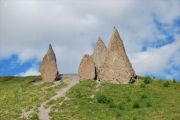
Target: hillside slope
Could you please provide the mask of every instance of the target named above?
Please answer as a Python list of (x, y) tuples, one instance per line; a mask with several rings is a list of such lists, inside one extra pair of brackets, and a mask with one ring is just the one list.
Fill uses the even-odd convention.
[[(52, 120), (80, 120), (78, 119), (87, 120), (148, 120), (178, 120), (180, 117), (180, 82), (169, 81), (169, 85), (166, 81), (160, 80), (153, 80), (146, 78), (141, 77), (135, 84), (124, 84), (122, 85), (106, 83), (102, 83), (100, 84), (93, 80), (83, 81), (76, 85), (67, 93), (66, 97), (60, 98), (56, 100), (49, 101), (45, 106), (47, 108), (52, 105), (50, 115), (52, 118)], [(34, 84), (34, 81), (40, 80), (40, 77), (0, 77), (0, 120), (8, 120), (12, 119), (23, 120), (27, 119), (34, 120), (38, 120), (37, 112), (38, 114), (38, 108), (42, 102), (48, 99), (55, 94), (56, 91), (61, 89), (62, 87), (66, 86), (66, 82), (61, 81), (61, 84), (55, 85), (52, 83)], [(22, 112), (33, 110), (26, 119), (22, 117)]]
[(52, 116), (53, 120), (61, 120), (59, 119), (68, 120), (72, 120), (70, 119), (77, 120), (81, 119), (84, 120), (142, 120), (180, 120), (180, 83), (174, 83), (171, 81), (169, 81), (170, 85), (168, 86), (166, 81), (158, 80), (150, 80), (147, 78), (140, 78), (137, 83), (133, 84), (127, 84), (119, 85), (117, 84), (103, 83), (100, 85), (94, 81), (83, 81), (70, 90), (66, 97), (67, 97), (64, 101), (62, 98), (53, 102), (50, 104), (54, 105), (50, 115)]

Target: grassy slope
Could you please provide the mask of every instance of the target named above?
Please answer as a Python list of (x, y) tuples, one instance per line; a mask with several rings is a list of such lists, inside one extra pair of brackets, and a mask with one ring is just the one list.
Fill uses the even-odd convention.
[(61, 85), (54, 87), (46, 89), (44, 89), (52, 85), (52, 83), (46, 83), (39, 85), (35, 85), (31, 82), (34, 81), (40, 80), (40, 77), (35, 77), (31, 76), (33, 77), (0, 77), (0, 120), (12, 120), (16, 119), (20, 120), (20, 115), (21, 117), (22, 110), (28, 111), (32, 109), (34, 105), (34, 107), (33, 111), (35, 111), (30, 115), (29, 119), (33, 120), (37, 119), (37, 109), (41, 102), (49, 98), (49, 97), (54, 95), (56, 90), (58, 90), (61, 86)]
[(94, 81), (88, 80), (90, 81), (83, 81), (70, 90), (67, 96), (70, 100), (65, 100), (62, 105), (58, 104), (64, 100), (60, 99), (56, 101), (53, 101), (52, 105), (54, 105), (53, 109), (50, 114), (54, 120), (58, 120), (62, 119), (64, 120), (68, 119), (79, 120), (79, 119), (84, 120), (120, 120), (118, 119), (125, 120), (180, 120), (180, 82), (175, 83), (171, 82), (169, 87), (164, 87), (163, 85), (165, 81), (159, 80), (152, 80), (150, 84), (146, 84), (145, 87), (142, 87), (143, 78), (136, 83), (127, 85), (121, 85), (105, 83), (101, 84), (98, 92), (96, 86), (97, 83)]
[[(152, 80), (150, 84), (142, 85), (143, 79), (145, 78), (141, 78), (136, 84), (121, 85), (106, 83), (102, 83), (100, 88), (96, 88), (97, 84), (95, 81), (91, 80), (81, 82), (70, 90), (67, 95), (67, 98), (61, 98), (55, 101), (51, 101), (48, 105), (53, 105), (50, 115), (51, 115), (53, 120), (64, 120), (68, 119), (79, 120), (114, 120), (118, 119), (125, 120), (142, 120), (140, 119), (149, 120), (179, 120), (180, 116), (180, 82), (175, 83), (171, 82), (169, 87), (164, 87), (163, 84), (166, 81), (158, 80)], [(36, 106), (32, 115), (29, 119), (33, 120), (37, 120), (37, 108), (41, 102), (45, 100), (54, 95), (56, 90), (60, 89), (61, 86), (45, 89), (43, 89), (52, 85), (51, 83), (47, 83), (40, 85), (35, 85), (30, 81), (41, 79), (38, 77), (0, 77), (0, 120), (19, 119), (22, 109), (29, 111), (34, 106)]]

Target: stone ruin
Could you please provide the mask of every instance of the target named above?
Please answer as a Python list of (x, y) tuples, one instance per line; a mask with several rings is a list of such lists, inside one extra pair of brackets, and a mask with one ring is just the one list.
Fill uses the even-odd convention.
[(56, 62), (56, 57), (51, 45), (50, 43), (48, 51), (43, 58), (43, 60), (40, 66), (40, 70), (41, 76), (43, 81), (48, 82), (52, 82), (56, 80), (60, 79), (60, 74), (59, 76), (58, 68)]
[(79, 74), (80, 80), (94, 79), (97, 80), (104, 82), (119, 83), (125, 84), (128, 83), (132, 83), (135, 81), (136, 77), (136, 75), (126, 53), (122, 39), (120, 37), (118, 30), (114, 27), (111, 39), (107, 49), (100, 37), (97, 42), (97, 43), (92, 55), (84, 55), (83, 59), (81, 61), (79, 68)]

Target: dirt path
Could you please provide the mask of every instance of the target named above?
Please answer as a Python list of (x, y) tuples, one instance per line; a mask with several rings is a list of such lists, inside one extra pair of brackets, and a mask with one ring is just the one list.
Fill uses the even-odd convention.
[(55, 100), (60, 97), (64, 97), (67, 91), (72, 87), (79, 82), (79, 77), (76, 75), (65, 75), (72, 78), (71, 79), (71, 80), (68, 81), (67, 86), (64, 87), (58, 91), (57, 90), (57, 94), (56, 95), (51, 97), (51, 98), (46, 101), (42, 103), (38, 109), (39, 110), (38, 117), (39, 115), (39, 120), (50, 120), (50, 115), (49, 117), (50, 109), (51, 108), (46, 109), (45, 107), (44, 109), (44, 105), (46, 105), (49, 101), (54, 100)]

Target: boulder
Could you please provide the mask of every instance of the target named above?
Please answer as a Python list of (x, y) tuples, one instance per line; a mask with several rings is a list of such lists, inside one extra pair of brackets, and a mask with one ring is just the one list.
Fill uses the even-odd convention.
[(43, 58), (43, 60), (40, 66), (40, 70), (41, 76), (43, 81), (48, 82), (52, 82), (58, 79), (59, 75), (59, 74), (56, 62), (56, 57), (51, 45), (50, 43), (48, 51)]
[(101, 67), (102, 67), (105, 61), (105, 58), (107, 53), (107, 49), (104, 43), (99, 36), (97, 43), (96, 42), (96, 46), (93, 52), (92, 56), (95, 66), (96, 73), (97, 77), (97, 79), (99, 79), (98, 76), (100, 68)]
[(91, 56), (87, 54), (85, 54), (82, 59), (79, 66), (79, 74), (80, 80), (86, 80), (95, 79), (96, 75), (95, 74), (95, 66), (93, 60)]
[(107, 55), (103, 66), (101, 66), (99, 70), (101, 72), (98, 75), (98, 76), (101, 82), (102, 81), (116, 83), (125, 83), (134, 82), (135, 74), (135, 73), (129, 60), (125, 50), (123, 42), (120, 37), (119, 33), (115, 27), (114, 28), (113, 32), (107, 51)]

